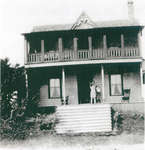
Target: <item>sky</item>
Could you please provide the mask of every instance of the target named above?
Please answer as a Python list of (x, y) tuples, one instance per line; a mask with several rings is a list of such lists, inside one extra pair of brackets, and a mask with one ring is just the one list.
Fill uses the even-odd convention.
[[(8, 57), (13, 65), (14, 64), (18, 63), (22, 65), (24, 64), (24, 38), (21, 33), (30, 32), (34, 26), (42, 25), (57, 24), (74, 23), (81, 13), (84, 10), (93, 21), (114, 20), (127, 19), (128, 15), (127, 10), (127, 0), (0, 0), (0, 58)], [(145, 0), (134, 0), (135, 14), (135, 18), (139, 19), (143, 24), (145, 21)]]

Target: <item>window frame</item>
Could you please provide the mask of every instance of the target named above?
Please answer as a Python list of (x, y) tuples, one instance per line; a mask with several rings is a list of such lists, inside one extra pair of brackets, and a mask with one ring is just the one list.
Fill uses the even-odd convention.
[[(53, 77), (55, 78), (49, 78), (48, 81), (48, 95), (49, 99), (55, 99), (62, 98), (62, 90), (61, 83), (61, 79), (57, 77)], [(51, 97), (51, 93), (50, 95), (51, 89), (50, 84), (50, 80), (52, 80), (53, 79), (59, 79), (59, 84), (60, 84), (59, 88), (60, 92), (60, 96), (58, 97)]]
[[(123, 74), (121, 73), (112, 73), (110, 74), (109, 75), (109, 92), (110, 96), (123, 96), (124, 94), (123, 89), (124, 91), (123, 84)], [(119, 95), (113, 95), (112, 92), (112, 88), (111, 79), (111, 75), (120, 75), (121, 79), (121, 94)]]

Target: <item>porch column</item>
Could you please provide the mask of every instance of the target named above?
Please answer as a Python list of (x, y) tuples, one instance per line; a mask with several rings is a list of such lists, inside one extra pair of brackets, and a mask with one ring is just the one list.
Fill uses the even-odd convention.
[(44, 62), (44, 40), (41, 40), (41, 50), (42, 58), (42, 62)]
[(103, 102), (105, 97), (104, 88), (104, 67), (102, 63), (101, 66), (101, 72), (102, 84), (102, 100)]
[(89, 36), (88, 39), (89, 51), (89, 55), (90, 53), (89, 57), (93, 56), (92, 55), (92, 37)]
[(121, 55), (124, 56), (125, 56), (124, 43), (124, 36), (125, 35), (121, 34)]
[(65, 84), (65, 72), (63, 67), (62, 69), (62, 95), (64, 102), (64, 106), (66, 102), (66, 97)]
[(76, 37), (74, 39), (73, 37), (73, 42), (74, 52), (74, 56), (76, 60), (77, 58), (77, 51), (78, 47), (77, 42), (78, 39)]
[(142, 67), (142, 63), (140, 63), (140, 76), (141, 88), (141, 98), (143, 98), (143, 91), (144, 93), (143, 88), (143, 74)]
[(28, 56), (29, 44), (25, 36), (24, 38), (24, 63), (27, 64), (28, 60)]
[(141, 31), (139, 31), (138, 34), (138, 50), (139, 48), (138, 56), (141, 56), (142, 58), (141, 45)]
[(62, 59), (62, 51), (63, 47), (62, 42), (62, 38), (58, 38), (58, 46), (59, 50), (60, 60)]
[(124, 46), (124, 36), (125, 35), (121, 34), (121, 47), (123, 50)]
[(106, 59), (107, 55), (107, 38), (105, 34), (103, 36), (103, 55)]

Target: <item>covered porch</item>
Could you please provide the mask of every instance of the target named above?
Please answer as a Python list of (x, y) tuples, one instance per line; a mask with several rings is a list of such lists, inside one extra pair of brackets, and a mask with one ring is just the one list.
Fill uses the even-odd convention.
[[(32, 68), (28, 70), (28, 75), (29, 83), (31, 80), (31, 84), (29, 84), (29, 89), (33, 89), (36, 88), (39, 93), (39, 106), (41, 107), (56, 106), (67, 105), (90, 104), (90, 88), (89, 83), (93, 80), (95, 81), (95, 85), (99, 86), (101, 90), (100, 99), (100, 103), (122, 103), (129, 102), (129, 103), (141, 101), (141, 78), (140, 74), (141, 72), (140, 67), (140, 63), (120, 63), (116, 64), (94, 64), (70, 66), (46, 67), (36, 69)], [(130, 89), (129, 101), (123, 101), (122, 99), (125, 94), (124, 92), (126, 89)]]

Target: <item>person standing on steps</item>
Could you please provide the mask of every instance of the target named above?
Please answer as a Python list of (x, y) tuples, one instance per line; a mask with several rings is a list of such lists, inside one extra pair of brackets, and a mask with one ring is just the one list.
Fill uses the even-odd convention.
[(90, 94), (91, 104), (93, 104), (94, 103), (95, 105), (96, 101), (96, 96), (95, 83), (93, 80), (90, 84)]

